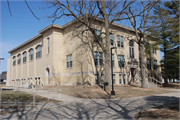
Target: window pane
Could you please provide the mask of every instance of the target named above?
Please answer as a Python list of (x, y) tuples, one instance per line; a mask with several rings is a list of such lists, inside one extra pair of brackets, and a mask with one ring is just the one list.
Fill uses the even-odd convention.
[(72, 61), (70, 61), (70, 67), (72, 67)]
[(121, 75), (119, 75), (119, 83), (121, 84), (122, 83), (121, 79)]
[(126, 84), (126, 79), (124, 74), (123, 77), (124, 84)]
[(117, 42), (119, 48), (120, 46), (120, 37), (121, 36), (117, 35)]
[(112, 66), (114, 66), (114, 54), (112, 54)]
[(113, 34), (110, 34), (110, 40), (112, 46), (113, 44)]
[(98, 63), (98, 52), (94, 52), (94, 58), (95, 64), (97, 67)]
[(115, 75), (113, 75), (113, 84), (115, 84)]
[(103, 75), (101, 75), (101, 84), (105, 83), (104, 82)]
[(123, 36), (121, 36), (121, 47), (124, 47), (123, 42)]
[(98, 75), (96, 73), (95, 78), (95, 84), (98, 84)]
[(65, 62), (67, 63), (67, 68), (69, 68), (69, 62)]

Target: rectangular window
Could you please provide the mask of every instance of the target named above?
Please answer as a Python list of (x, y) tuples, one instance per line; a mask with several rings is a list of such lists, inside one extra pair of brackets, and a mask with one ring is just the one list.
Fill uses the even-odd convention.
[(122, 82), (121, 75), (119, 75), (119, 82), (121, 85)]
[(129, 47), (130, 53), (130, 58), (134, 58), (134, 48), (133, 47)]
[(124, 74), (123, 77), (124, 84), (126, 84), (126, 76)]
[(151, 59), (147, 59), (147, 69), (150, 70), (151, 70)]
[(67, 57), (66, 55), (66, 64), (67, 68), (72, 68), (72, 55), (68, 55)]
[(99, 62), (100, 66), (103, 66), (103, 53), (101, 52), (99, 52)]
[(103, 75), (104, 74), (101, 74), (101, 84), (102, 86), (104, 82)]
[(47, 41), (47, 54), (49, 54), (50, 50), (50, 40), (48, 36)]
[(121, 36), (121, 46), (123, 49), (124, 45), (124, 41), (123, 43), (124, 39), (123, 41), (123, 36)]
[(115, 66), (114, 61), (114, 54), (112, 54), (112, 66), (114, 67)]
[(95, 84), (98, 84), (98, 74), (96, 74), (95, 77)]
[(94, 52), (94, 58), (95, 66), (99, 66), (97, 65), (103, 66), (103, 53), (101, 52)]
[(121, 36), (117, 35), (117, 46), (120, 47), (120, 37)]
[(156, 48), (155, 50), (153, 47), (153, 54), (157, 54)]
[(125, 64), (124, 55), (118, 55), (118, 63), (119, 67), (125, 67)]
[(157, 60), (154, 60), (153, 62), (153, 66), (154, 70), (157, 70)]
[(113, 75), (113, 84), (115, 84), (115, 75)]
[(110, 34), (110, 42), (113, 47), (114, 44), (114, 39), (113, 34)]

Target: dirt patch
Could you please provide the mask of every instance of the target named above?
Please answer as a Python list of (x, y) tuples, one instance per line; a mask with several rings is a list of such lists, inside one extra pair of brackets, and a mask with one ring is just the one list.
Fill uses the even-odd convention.
[(168, 85), (157, 85), (159, 86), (166, 89), (180, 89), (180, 83), (168, 83)]
[[(80, 85), (82, 86), (43, 86), (45, 87), (43, 89), (47, 90), (47, 89), (51, 91), (49, 92), (58, 92), (60, 88), (62, 92), (62, 94), (68, 95), (81, 98), (94, 99), (110, 99), (111, 89), (109, 91), (105, 92), (101, 87), (97, 85), (90, 86), (84, 85)], [(159, 89), (141, 88), (139, 86), (123, 85), (114, 85), (115, 95), (116, 93), (116, 98), (122, 98), (133, 97), (149, 95), (155, 94), (166, 93), (170, 91), (167, 91)]]
[(179, 112), (179, 103), (173, 103), (171, 104), (163, 105), (156, 107), (151, 108), (143, 111), (141, 111), (138, 113), (134, 115), (133, 119), (156, 119), (160, 120), (161, 119), (180, 119)]

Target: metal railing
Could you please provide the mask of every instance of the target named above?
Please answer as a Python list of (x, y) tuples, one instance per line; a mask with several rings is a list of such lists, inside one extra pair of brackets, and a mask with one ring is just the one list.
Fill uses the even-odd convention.
[(151, 82), (156, 81), (156, 85), (158, 83), (162, 85), (162, 84), (163, 83), (158, 80), (152, 77), (148, 77), (148, 82), (150, 78), (150, 80)]

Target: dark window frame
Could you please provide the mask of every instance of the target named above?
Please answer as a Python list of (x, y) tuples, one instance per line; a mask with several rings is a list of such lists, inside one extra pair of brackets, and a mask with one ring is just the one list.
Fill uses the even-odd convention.
[(68, 55), (66, 57), (66, 68), (72, 68), (73, 67), (72, 60), (72, 54)]
[(151, 67), (151, 59), (147, 59), (147, 69), (149, 70), (153, 69)]
[(18, 57), (18, 63), (16, 64), (21, 64), (21, 54), (19, 54)]
[(43, 57), (42, 56), (42, 46), (40, 45), (39, 44), (36, 50), (36, 59)]
[(23, 55), (23, 63), (26, 63), (27, 56), (27, 52), (24, 52)]

